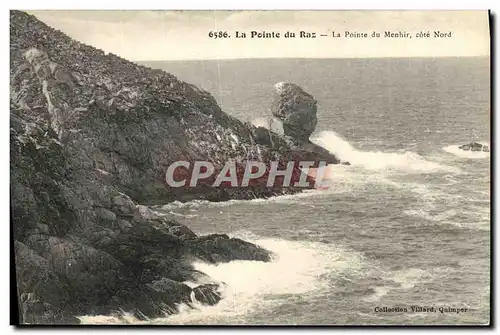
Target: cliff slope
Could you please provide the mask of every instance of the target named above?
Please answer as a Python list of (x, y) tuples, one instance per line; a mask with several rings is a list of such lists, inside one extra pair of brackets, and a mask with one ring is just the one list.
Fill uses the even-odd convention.
[(174, 161), (208, 160), (219, 168), (228, 160), (243, 161), (247, 159), (271, 160), (325, 159), (332, 163), (338, 162), (334, 156), (297, 149), (284, 138), (270, 132), (242, 123), (224, 113), (210, 94), (182, 81), (163, 71), (149, 69), (75, 41), (24, 12), (11, 11), (10, 18), (10, 94), (11, 206), (21, 323), (55, 323), (78, 322), (73, 316), (113, 313), (117, 310), (130, 311), (142, 319), (174, 313), (177, 303), (191, 304), (193, 294), (202, 303), (213, 304), (220, 300), (222, 288), (219, 283), (203, 284), (193, 287), (186, 286), (183, 281), (211, 282), (191, 267), (193, 258), (212, 262), (225, 262), (237, 259), (271, 261), (271, 252), (250, 243), (223, 235), (199, 236), (174, 220), (151, 211), (145, 204), (194, 199), (223, 200), (300, 191), (279, 186), (268, 188), (257, 185), (246, 189), (216, 188), (202, 185), (194, 188), (170, 188), (164, 182), (166, 169)]

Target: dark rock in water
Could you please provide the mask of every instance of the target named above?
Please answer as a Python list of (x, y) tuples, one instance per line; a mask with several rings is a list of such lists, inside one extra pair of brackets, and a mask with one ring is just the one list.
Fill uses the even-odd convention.
[(317, 101), (309, 94), (297, 85), (292, 83), (281, 82), (275, 85), (275, 95), (272, 107), (272, 115), (283, 122), (283, 129), (285, 134), (300, 143), (307, 142), (310, 136), (315, 130), (317, 123)]
[(214, 305), (218, 303), (221, 299), (221, 294), (219, 291), (219, 285), (215, 284), (205, 284), (194, 288), (193, 291), (195, 299), (199, 302), (203, 304), (210, 305)]
[(473, 142), (459, 146), (459, 149), (466, 151), (480, 151), (489, 152), (489, 148), (487, 145), (483, 145), (479, 143), (475, 142)]
[(211, 234), (213, 235), (201, 236), (194, 240), (186, 241), (185, 245), (195, 256), (210, 262), (228, 262), (234, 260), (255, 260), (267, 262), (271, 261), (271, 252), (256, 245), (237, 238), (230, 238), (224, 234)]

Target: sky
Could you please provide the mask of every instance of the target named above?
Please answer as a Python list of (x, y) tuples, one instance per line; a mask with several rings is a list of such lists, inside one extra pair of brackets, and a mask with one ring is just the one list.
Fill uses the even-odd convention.
[[(133, 61), (258, 58), (359, 58), (382, 57), (432, 57), (487, 56), (490, 52), (488, 12), (484, 11), (143, 11), (128, 11), (78, 10), (70, 11), (53, 10), (49, 11), (28, 11), (50, 26), (64, 32), (74, 39)], [(375, 31), (381, 33), (381, 38), (345, 38), (345, 31), (371, 34)], [(428, 32), (433, 36), (435, 30), (451, 33), (451, 37), (437, 38), (417, 38), (417, 32)], [(282, 38), (250, 38), (250, 31), (263, 32), (279, 32)], [(384, 31), (409, 33), (413, 38), (384, 38)], [(211, 31), (227, 31), (231, 38), (214, 39), (208, 36)], [(298, 38), (300, 31), (315, 32), (318, 38)], [(247, 38), (235, 39), (236, 31), (247, 33)], [(297, 38), (283, 38), (286, 31), (295, 32)], [(332, 38), (333, 31), (341, 34), (342, 38)], [(324, 33), (329, 37), (320, 37)]]

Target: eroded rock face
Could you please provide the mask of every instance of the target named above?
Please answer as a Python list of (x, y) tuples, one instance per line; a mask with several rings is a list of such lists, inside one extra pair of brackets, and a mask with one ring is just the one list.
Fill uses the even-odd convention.
[(282, 82), (275, 85), (275, 94), (272, 106), (272, 112), (273, 116), (282, 121), (284, 133), (298, 143), (308, 142), (309, 138), (316, 128), (317, 122), (317, 102), (314, 97), (306, 92), (296, 84), (284, 82)]
[(210, 305), (214, 305), (218, 303), (222, 298), (220, 290), (220, 286), (217, 284), (205, 284), (197, 287), (193, 289), (194, 298), (199, 302), (203, 304)]
[[(275, 93), (272, 108), (272, 113), (273, 117), (281, 121), (285, 137), (286, 143), (292, 147), (292, 153), (296, 156), (301, 155), (308, 158), (302, 160), (317, 161), (324, 161), (328, 164), (337, 164), (341, 163), (339, 159), (327, 150), (311, 142), (309, 138), (314, 131), (317, 125), (317, 102), (312, 95), (306, 92), (296, 84), (284, 82), (280, 82), (275, 85)], [(273, 147), (279, 147), (276, 143), (281, 144), (280, 140), (283, 141), (278, 134), (263, 127), (258, 127), (254, 132), (257, 143), (269, 145)]]
[[(302, 189), (266, 188), (259, 184), (249, 188), (217, 189), (203, 186), (183, 189), (169, 188), (163, 180), (167, 167), (176, 160), (208, 160), (218, 167), (230, 159), (237, 161), (255, 159), (283, 161), (305, 157), (316, 160), (324, 157), (313, 150), (298, 151), (279, 135), (256, 139), (255, 127), (243, 123), (223, 113), (210, 94), (182, 81), (163, 71), (146, 68), (77, 42), (23, 12), (10, 11), (11, 64), (10, 136), (11, 206), (16, 258), (16, 271), (21, 309), (21, 323), (74, 323), (76, 316), (114, 313), (119, 307), (143, 319), (176, 313), (175, 304), (188, 303), (193, 292), (208, 304), (218, 302), (213, 285), (190, 290), (183, 281), (196, 281), (202, 275), (191, 266), (192, 259), (202, 259), (209, 262), (226, 262), (239, 259), (246, 260), (271, 261), (271, 252), (251, 243), (223, 235), (201, 236), (169, 217), (153, 211), (144, 204), (205, 199), (215, 201), (261, 197), (298, 192)], [(305, 94), (297, 94), (290, 106), (303, 112), (290, 116), (283, 103), (283, 117), (288, 120), (288, 131), (302, 139), (314, 129), (315, 103)], [(298, 127), (297, 120), (306, 117), (305, 129)]]
[[(294, 145), (280, 135), (267, 136), (251, 124), (245, 124), (223, 112), (209, 93), (181, 81), (164, 71), (150, 69), (74, 41), (63, 34), (46, 26), (32, 16), (19, 12), (11, 11), (11, 83), (12, 103), (29, 123), (36, 126), (48, 123), (47, 132), (56, 134), (49, 140), (73, 147), (83, 168), (94, 169), (104, 178), (118, 187), (135, 201), (150, 204), (160, 204), (176, 200), (189, 201), (194, 199), (221, 200), (236, 196), (267, 197), (270, 192), (259, 185), (249, 187), (251, 192), (239, 192), (204, 187), (178, 188), (170, 187), (165, 180), (165, 174), (169, 166), (175, 161), (188, 161), (193, 165), (196, 160), (210, 161), (216, 168), (216, 174), (229, 159), (236, 161), (281, 159), (282, 154), (295, 150)], [(299, 144), (306, 141), (316, 126), (316, 101), (295, 84), (283, 84), (273, 111), (286, 129), (285, 134)], [(28, 137), (32, 129), (19, 130), (20, 123), (17, 118), (12, 121), (23, 137)], [(291, 191), (272, 189), (272, 195)], [(290, 190), (294, 193), (301, 190)]]
[[(211, 96), (177, 80), (168, 74), (143, 68), (75, 42), (25, 13), (13, 11), (11, 17), (11, 103), (10, 153), (12, 221), (15, 241), (16, 268), (21, 323), (78, 323), (77, 316), (115, 313), (118, 308), (131, 312), (141, 320), (176, 312), (175, 305), (181, 303), (190, 304), (193, 291), (183, 281), (195, 281), (204, 276), (192, 267), (191, 262), (199, 254), (220, 261), (228, 259), (262, 259), (266, 251), (256, 246), (246, 245), (246, 255), (240, 244), (215, 246), (203, 250), (206, 240), (185, 226), (136, 202), (128, 193), (135, 195), (137, 199), (161, 197), (156, 189), (169, 193), (157, 176), (169, 161), (180, 157), (207, 158), (203, 152), (210, 143), (210, 154), (221, 159), (226, 155), (238, 154), (242, 149), (234, 148), (223, 138), (233, 133), (250, 134), (242, 124), (222, 113)], [(197, 135), (196, 127), (208, 123), (220, 130), (221, 143), (210, 139), (213, 132), (203, 139)], [(215, 303), (215, 295), (200, 287), (207, 296), (206, 303)], [(199, 147), (192, 143), (196, 136)], [(214, 253), (225, 255), (217, 258)]]

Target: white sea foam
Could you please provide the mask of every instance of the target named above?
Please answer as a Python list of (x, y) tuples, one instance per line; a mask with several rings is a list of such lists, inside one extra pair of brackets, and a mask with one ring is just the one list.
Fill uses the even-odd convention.
[(329, 286), (325, 275), (331, 276), (351, 271), (359, 271), (363, 263), (363, 258), (360, 254), (328, 244), (317, 242), (311, 242), (291, 241), (279, 239), (260, 239), (247, 233), (236, 235), (268, 249), (275, 253), (275, 259), (269, 263), (254, 261), (235, 261), (215, 265), (199, 262), (193, 264), (196, 269), (202, 271), (218, 282), (223, 282), (227, 285), (223, 294), (223, 298), (216, 306), (203, 306), (195, 302), (195, 309), (180, 304), (178, 314), (143, 322), (136, 320), (127, 313), (125, 319), (111, 316), (84, 316), (79, 319), (86, 324), (102, 323), (126, 323), (203, 324), (220, 322), (235, 323), (245, 323), (245, 316), (255, 311), (259, 311), (264, 308), (285, 302), (291, 295), (304, 295), (324, 292)]
[(185, 214), (177, 213), (173, 211), (169, 211), (169, 214), (171, 214), (175, 216), (187, 218), (199, 217), (198, 216), (197, 214)]
[[(213, 279), (227, 284), (222, 302), (214, 306), (203, 306), (195, 302), (196, 310), (184, 305), (177, 306), (180, 313), (163, 318), (141, 322), (126, 313), (121, 319), (110, 316), (85, 316), (80, 319), (85, 323), (121, 323), (194, 324), (226, 323), (233, 324), (245, 323), (246, 318), (253, 312), (276, 306), (288, 300), (295, 295), (309, 295), (329, 289), (329, 284), (325, 278), (350, 271), (360, 272), (364, 261), (362, 256), (329, 244), (310, 242), (290, 241), (278, 239), (263, 239), (247, 234), (239, 237), (258, 244), (276, 253), (276, 259), (269, 263), (246, 261), (236, 261), (215, 265), (198, 262), (194, 264), (195, 268), (207, 274)], [(390, 187), (405, 188), (420, 195), (424, 207), (404, 211), (407, 215), (421, 217), (433, 222), (448, 222), (458, 211), (453, 209), (439, 213), (435, 211), (434, 201), (444, 198), (455, 201), (460, 195), (453, 196), (424, 184), (414, 183), (396, 182), (389, 179), (393, 172), (404, 173), (424, 173), (447, 172), (451, 175), (445, 177), (452, 184), (457, 181), (452, 176), (461, 170), (425, 158), (413, 152), (380, 152), (360, 151), (333, 132), (322, 132), (314, 141), (342, 159), (351, 162), (351, 166), (331, 165), (332, 187), (326, 190), (309, 190), (299, 194), (279, 196), (268, 199), (234, 200), (223, 202), (194, 201), (186, 203), (174, 202), (164, 206), (162, 210), (184, 209), (195, 210), (206, 207), (222, 207), (240, 204), (257, 204), (277, 202), (299, 202), (304, 198), (315, 196), (327, 195), (332, 193), (357, 191), (373, 184), (383, 185)], [(376, 302), (393, 290), (409, 290), (420, 283), (432, 280), (437, 274), (433, 271), (410, 268), (397, 271), (384, 272), (381, 277), (390, 284), (374, 288), (374, 294), (364, 300)], [(460, 151), (455, 145), (460, 154), (470, 154), (489, 155), (489, 153)], [(481, 217), (486, 223), (486, 209)]]
[(168, 319), (168, 323), (210, 323), (217, 319), (236, 320), (244, 321), (241, 317), (263, 308), (280, 303), (280, 294), (286, 299), (291, 295), (311, 293), (315, 291), (320, 292), (328, 287), (328, 283), (320, 277), (325, 274), (353, 271), (360, 268), (362, 259), (358, 254), (345, 251), (328, 244), (309, 242), (296, 242), (273, 239), (260, 239), (252, 241), (271, 250), (276, 254), (276, 260), (270, 263), (246, 261), (237, 261), (216, 265), (196, 262), (195, 267), (217, 281), (224, 282), (228, 285), (223, 300), (215, 306), (201, 306), (198, 310), (186, 309), (181, 313), (172, 316)]
[[(300, 199), (308, 198), (310, 197), (325, 196), (328, 194), (337, 193), (343, 191), (338, 187), (333, 187), (330, 189), (320, 190), (310, 189), (306, 189), (300, 193), (280, 195), (268, 198), (259, 198), (244, 200), (239, 200), (235, 199), (226, 201), (217, 202), (213, 202), (206, 200), (195, 200), (183, 203), (184, 202), (175, 201), (162, 206), (156, 206), (155, 209), (162, 211), (170, 212), (175, 209), (188, 209), (191, 211), (195, 211), (201, 208), (222, 208), (230, 206), (245, 204), (246, 205), (259, 205), (269, 203), (293, 203), (300, 202)], [(353, 180), (356, 177), (352, 176)]]
[[(459, 157), (469, 159), (484, 159), (490, 157), (490, 152), (476, 151), (467, 151), (459, 149), (459, 145), (455, 145), (450, 145), (443, 148), (442, 148), (444, 151)], [(489, 143), (487, 142), (477, 142), (483, 145), (487, 145), (490, 149), (491, 148)]]
[(401, 152), (381, 152), (361, 151), (355, 148), (347, 141), (334, 132), (330, 131), (324, 131), (312, 140), (317, 144), (323, 147), (339, 157), (342, 161), (349, 161), (351, 165), (360, 166), (370, 170), (392, 170), (406, 172), (420, 173), (447, 172), (456, 173), (460, 171), (457, 168), (426, 160), (425, 158), (411, 151)]
[[(404, 183), (391, 180), (391, 172), (402, 173), (421, 173), (446, 172), (450, 174), (447, 178), (459, 172), (458, 168), (427, 160), (418, 154), (408, 151), (404, 153), (390, 152), (366, 152), (355, 149), (351, 144), (333, 132), (326, 131), (320, 133), (313, 141), (336, 155), (341, 159), (351, 162), (350, 166), (336, 164), (328, 166), (329, 172), (325, 174), (324, 183), (328, 184), (328, 189), (306, 190), (297, 194), (276, 196), (268, 199), (232, 200), (221, 202), (211, 202), (203, 200), (196, 200), (184, 203), (176, 201), (160, 207), (165, 211), (182, 208), (197, 209), (201, 207), (218, 208), (240, 204), (259, 205), (265, 203), (285, 203), (296, 202), (302, 198), (315, 197), (348, 192), (358, 192), (374, 185), (387, 188), (408, 189), (420, 193), (419, 188), (425, 186), (420, 184)], [(265, 123), (264, 117), (261, 121)], [(426, 188), (425, 193), (429, 193)]]

